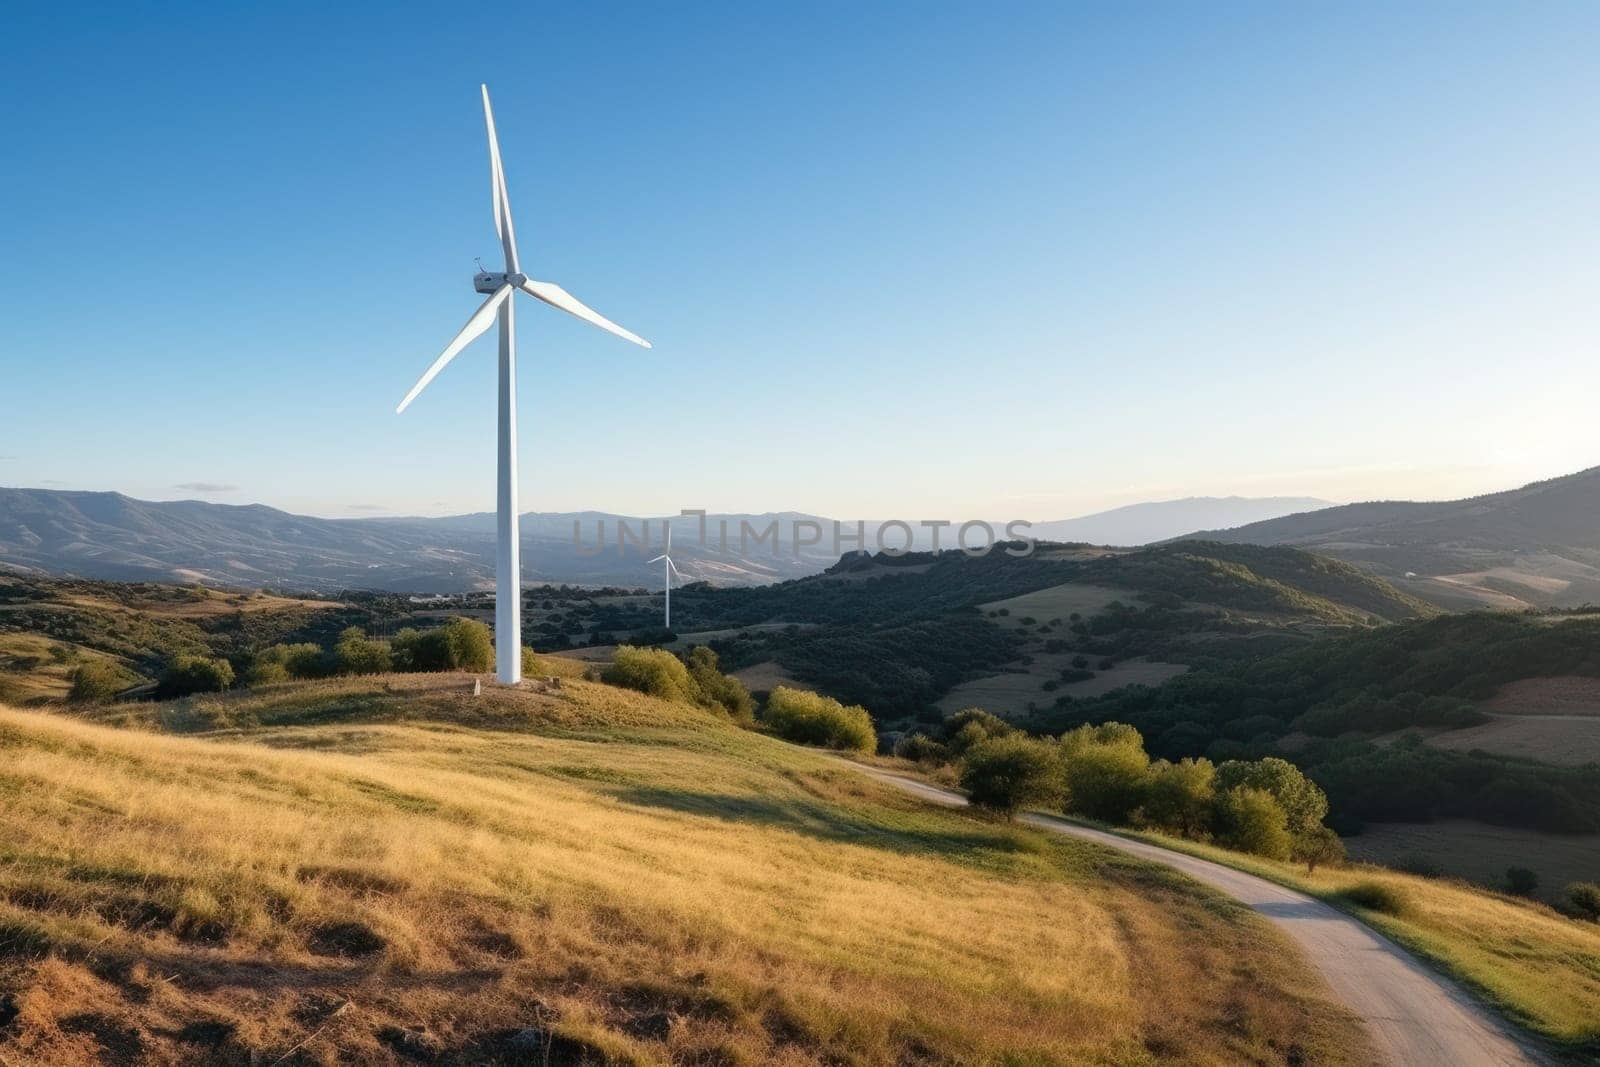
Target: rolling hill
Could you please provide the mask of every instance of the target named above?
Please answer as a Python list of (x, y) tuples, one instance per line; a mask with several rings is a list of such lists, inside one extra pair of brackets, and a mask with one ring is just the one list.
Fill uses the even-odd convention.
[(1243, 906), (1160, 867), (1087, 844), (927, 806), (826, 756), (746, 731), (713, 714), (572, 677), (555, 693), (490, 689), (473, 698), (468, 675), (351, 678), (154, 706), (106, 708), (91, 719), (0, 709), (0, 795), (0, 1054), (7, 1063), (64, 1067), (95, 1063), (806, 1064), (1370, 1063), (1363, 1033), (1283, 937)]
[(1600, 602), (1600, 471), (1599, 467), (1502, 492), (1446, 502), (1371, 502), (1334, 507), (1252, 523), (1232, 529), (1207, 531), (1189, 536), (1223, 542), (1294, 546), (1355, 563), (1423, 598), (1451, 609), (1482, 607), (1521, 608), (1532, 606), (1569, 607)]

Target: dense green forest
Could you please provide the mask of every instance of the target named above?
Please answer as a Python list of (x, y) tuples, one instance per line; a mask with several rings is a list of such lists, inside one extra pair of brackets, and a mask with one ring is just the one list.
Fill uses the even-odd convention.
[(1560, 768), (1481, 753), (1446, 752), (1411, 741), (1380, 745), (1348, 735), (1374, 735), (1414, 726), (1460, 727), (1482, 719), (1474, 704), (1508, 681), (1531, 677), (1600, 674), (1600, 618), (1474, 613), (1432, 618), (1331, 635), (1253, 659), (1204, 659), (1191, 671), (1158, 687), (1132, 686), (1093, 699), (1064, 700), (1034, 716), (1029, 727), (1046, 733), (1113, 719), (1134, 725), (1149, 738), (1152, 752), (1167, 759), (1204, 754), (1218, 760), (1277, 752), (1279, 740), (1292, 733), (1313, 735), (1292, 754), (1327, 791), (1342, 819), (1412, 820), (1456, 816), (1563, 831), (1600, 830), (1600, 767)]

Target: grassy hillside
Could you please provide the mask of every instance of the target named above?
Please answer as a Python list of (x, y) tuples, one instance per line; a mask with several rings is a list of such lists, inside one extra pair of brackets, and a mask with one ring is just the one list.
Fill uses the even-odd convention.
[(1274, 933), (1246, 911), (1164, 872), (1099, 850), (919, 805), (824, 757), (752, 734), (690, 708), (571, 678), (554, 692), (470, 692), (466, 676), (390, 676), (278, 686), (254, 693), (110, 709), (98, 723), (35, 712), (0, 711), (0, 796), (0, 1054), (7, 1063), (322, 1062), (410, 1057), (448, 1062), (936, 1063), (1364, 1063), (1359, 1033)]

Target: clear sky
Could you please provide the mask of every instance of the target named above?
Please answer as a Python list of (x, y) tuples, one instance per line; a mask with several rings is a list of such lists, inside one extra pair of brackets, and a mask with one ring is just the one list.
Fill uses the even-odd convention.
[(529, 510), (806, 510), (842, 516), (1058, 518), (1143, 499), (1202, 494), (1449, 498), (1600, 464), (1600, 3), (1004, 4), (35, 5), (0, 18), (0, 482), (268, 504), (317, 514), (450, 513), (494, 507), (493, 333), (460, 356), (403, 417), (393, 407), (474, 307), (473, 257), (496, 263), (478, 82), (493, 91), (524, 265), (656, 343), (649, 353), (525, 300), (520, 319), (522, 505)]

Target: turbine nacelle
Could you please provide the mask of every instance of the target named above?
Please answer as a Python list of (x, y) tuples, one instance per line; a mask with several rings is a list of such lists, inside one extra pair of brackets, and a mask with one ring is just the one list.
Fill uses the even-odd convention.
[(517, 272), (491, 272), (481, 271), (474, 275), (473, 282), (475, 290), (482, 294), (491, 294), (508, 285), (519, 288), (528, 280), (527, 275)]

